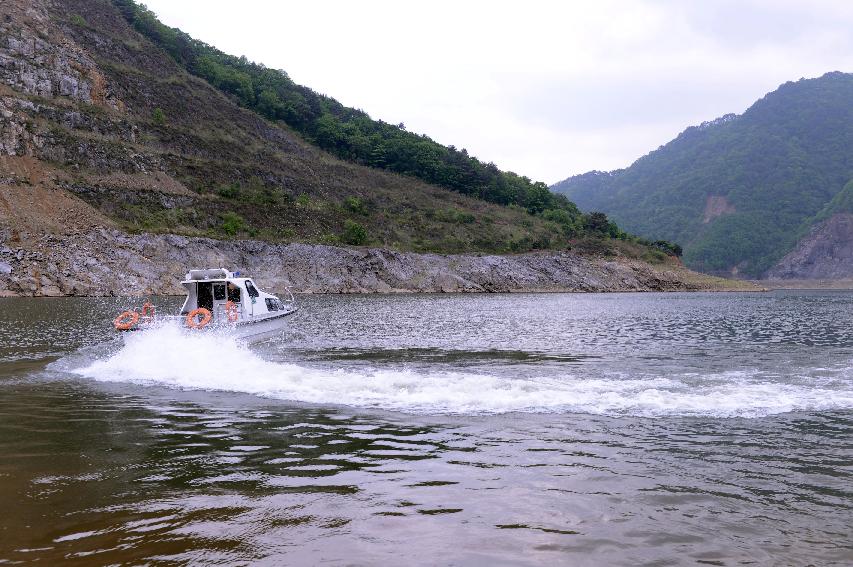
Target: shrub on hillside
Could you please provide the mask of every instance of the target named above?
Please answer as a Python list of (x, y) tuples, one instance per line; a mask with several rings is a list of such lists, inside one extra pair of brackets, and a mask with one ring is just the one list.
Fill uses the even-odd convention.
[(347, 244), (354, 245), (364, 245), (367, 241), (368, 237), (366, 229), (360, 224), (351, 220), (347, 219), (344, 224), (344, 229), (341, 237), (341, 241)]
[(367, 208), (364, 202), (360, 198), (350, 196), (352, 197), (346, 197), (344, 201), (344, 207), (353, 213), (365, 215), (367, 214)]
[(152, 120), (154, 124), (159, 126), (165, 124), (166, 117), (164, 112), (160, 107), (153, 109), (152, 116)]
[(221, 229), (229, 236), (234, 236), (239, 232), (244, 230), (246, 225), (245, 221), (243, 217), (233, 212), (229, 211), (221, 215), (222, 221)]
[(237, 198), (240, 194), (240, 185), (237, 183), (233, 183), (229, 185), (223, 185), (217, 190), (217, 194), (222, 197), (229, 199), (233, 199)]

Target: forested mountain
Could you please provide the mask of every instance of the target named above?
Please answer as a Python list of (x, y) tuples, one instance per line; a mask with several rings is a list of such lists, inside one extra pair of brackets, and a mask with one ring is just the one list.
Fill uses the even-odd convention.
[(741, 115), (730, 115), (686, 129), (674, 140), (643, 157), (626, 169), (609, 172), (592, 172), (566, 179), (551, 188), (569, 197), (584, 210), (605, 212), (625, 229), (650, 238), (664, 238), (682, 244), (687, 266), (711, 273), (731, 273), (755, 277), (761, 276), (797, 244), (813, 225), (850, 206), (850, 189), (841, 191), (853, 177), (853, 75), (834, 71), (819, 78), (786, 83), (760, 100)]

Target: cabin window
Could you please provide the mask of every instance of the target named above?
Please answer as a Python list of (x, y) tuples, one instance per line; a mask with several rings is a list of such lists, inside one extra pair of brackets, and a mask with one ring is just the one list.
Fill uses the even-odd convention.
[(258, 295), (260, 295), (258, 291), (251, 282), (247, 280), (245, 283), (246, 288), (248, 293), (250, 297), (255, 298), (260, 296)]
[(275, 311), (279, 310), (279, 303), (276, 299), (270, 298), (266, 298), (265, 300), (267, 307), (268, 311)]
[(241, 295), (239, 287), (230, 282), (227, 285), (227, 294), (228, 300), (234, 303), (239, 303)]
[(224, 283), (214, 283), (213, 288), (214, 299), (217, 301), (221, 301), (225, 300), (226, 296), (225, 286)]
[(208, 282), (199, 282), (197, 285), (197, 306), (200, 308), (204, 308), (209, 310), (213, 310), (213, 299), (212, 284)]

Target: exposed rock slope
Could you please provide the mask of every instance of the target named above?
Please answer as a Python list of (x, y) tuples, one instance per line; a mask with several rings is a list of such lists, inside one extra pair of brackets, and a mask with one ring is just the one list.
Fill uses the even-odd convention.
[(808, 235), (801, 239), (796, 248), (786, 255), (767, 275), (768, 279), (831, 280), (853, 279), (853, 213), (839, 213), (829, 218), (812, 228)]
[[(383, 249), (357, 249), (305, 244), (274, 244), (258, 241), (222, 241), (173, 235), (128, 235), (117, 230), (100, 228), (65, 237), (45, 236), (26, 249), (0, 243), (0, 295), (106, 295), (181, 294), (182, 290), (178, 284), (188, 267), (227, 267), (251, 273), (265, 287), (278, 290), (290, 285), (294, 291), (321, 293), (406, 292), (637, 291), (716, 290), (733, 288), (734, 282), (705, 277), (673, 265), (656, 268), (640, 261), (592, 259), (568, 252), (546, 252), (509, 256), (448, 255), (405, 253)], [(741, 284), (740, 289), (749, 289), (749, 284)]]

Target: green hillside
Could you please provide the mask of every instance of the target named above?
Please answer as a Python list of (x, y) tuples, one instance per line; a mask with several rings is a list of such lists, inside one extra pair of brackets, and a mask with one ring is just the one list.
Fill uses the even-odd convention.
[(820, 222), (836, 214), (843, 213), (853, 213), (853, 179), (844, 186), (844, 187), (814, 218), (814, 222)]
[(853, 75), (833, 71), (819, 78), (786, 83), (754, 104), (742, 115), (729, 115), (687, 129), (673, 141), (643, 157), (626, 169), (610, 172), (593, 172), (569, 178), (551, 188), (575, 201), (584, 210), (605, 212), (625, 229), (650, 238), (663, 238), (683, 244), (686, 265), (701, 271), (759, 276), (790, 250), (813, 222), (827, 216), (833, 207), (849, 206), (849, 197), (835, 199), (853, 176)]
[(178, 30), (162, 24), (151, 11), (131, 0), (113, 0), (128, 21), (145, 36), (167, 52), (185, 69), (234, 97), (240, 104), (270, 119), (282, 121), (321, 148), (339, 157), (359, 164), (412, 176), (432, 184), (502, 205), (518, 205), (535, 214), (553, 208), (564, 209), (576, 216), (578, 211), (568, 200), (550, 192), (547, 185), (510, 172), (502, 172), (492, 163), (484, 163), (469, 155), (467, 151), (441, 145), (427, 137), (406, 131), (404, 125), (394, 125), (372, 118), (362, 111), (344, 106), (335, 99), (319, 94), (307, 87), (296, 84), (282, 71), (270, 69), (240, 57), (229, 55)]
[[(215, 238), (383, 247), (406, 251), (516, 253), (538, 250), (568, 249), (595, 254), (625, 254), (670, 263), (661, 254), (672, 250), (660, 245), (651, 248), (635, 242), (605, 217), (583, 214), (565, 198), (553, 196), (547, 187), (468, 157), (441, 170), (462, 176), (429, 183), (413, 158), (411, 171), (400, 166), (408, 152), (432, 150), (455, 158), (466, 155), (368, 117), (289, 81), (286, 75), (222, 53), (156, 21), (148, 11), (132, 3), (109, 0), (62, 0), (38, 2), (38, 18), (32, 16), (32, 4), (19, 0), (4, 20), (10, 42), (0, 41), (0, 57), (7, 61), (0, 87), (4, 119), (15, 135), (0, 141), (5, 151), (35, 160), (27, 166), (61, 194), (71, 193), (91, 207), (86, 216), (94, 223), (107, 222), (125, 231), (164, 233)], [(340, 148), (324, 147), (320, 135), (333, 117), (351, 112), (366, 129), (368, 125), (393, 134), (386, 138), (375, 135), (388, 155), (399, 156), (383, 167), (363, 163), (357, 155), (345, 155)], [(290, 123), (277, 115), (284, 105), (275, 104), (275, 118), (263, 104), (278, 87), (278, 100), (304, 101)], [(214, 74), (203, 78), (185, 65), (191, 48), (196, 50), (193, 61)], [(29, 79), (34, 76), (51, 78), (57, 86), (49, 91)], [(38, 224), (57, 225), (47, 211), (37, 212)], [(256, 98), (237, 96), (246, 85)], [(177, 38), (182, 51), (171, 49), (170, 38)], [(38, 54), (28, 47), (38, 42)]]
[[(131, 201), (115, 192), (79, 191), (84, 198), (132, 228), (196, 233), (199, 226), (225, 230), (228, 236), (255, 236), (270, 240), (296, 240), (383, 246), (422, 251), (455, 252), (521, 252), (538, 249), (572, 249), (593, 254), (621, 254), (658, 262), (681, 253), (681, 248), (662, 240), (649, 241), (629, 235), (603, 214), (583, 214), (567, 197), (552, 193), (547, 185), (483, 162), (454, 146), (444, 146), (423, 135), (408, 132), (403, 125), (391, 125), (293, 82), (286, 73), (223, 52), (161, 23), (149, 9), (133, 0), (105, 0), (99, 3), (65, 0), (69, 32), (96, 56), (129, 110), (141, 115), (159, 149), (169, 149), (172, 171), (183, 184), (206, 197), (203, 204), (194, 203), (195, 210), (206, 209), (206, 218), (174, 219), (172, 213), (153, 214), (151, 203), (124, 205)], [(272, 127), (278, 142), (259, 145), (250, 139)], [(236, 105), (254, 112), (256, 122), (236, 118), (229, 105)], [(218, 90), (223, 100), (214, 101), (200, 83)], [(121, 26), (111, 19), (114, 12), (123, 21)], [(330, 158), (343, 160), (346, 165), (331, 163)], [(216, 216), (225, 220), (217, 227)]]

